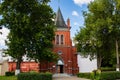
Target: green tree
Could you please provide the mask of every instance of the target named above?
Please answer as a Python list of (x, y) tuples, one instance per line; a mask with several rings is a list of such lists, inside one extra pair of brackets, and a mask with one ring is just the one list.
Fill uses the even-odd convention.
[(0, 5), (0, 14), (2, 15), (2, 19), (0, 21), (0, 25), (4, 25), (6, 27), (10, 30), (10, 33), (8, 37), (8, 39), (10, 40), (6, 41), (7, 46), (8, 44), (8, 49), (6, 54), (8, 54), (17, 60), (16, 68), (19, 72), (20, 68), (20, 64), (22, 61), (22, 56), (27, 55), (27, 56), (40, 62), (40, 61), (47, 60), (51, 61), (56, 60), (57, 56), (54, 54), (53, 53), (51, 47), (52, 49), (52, 41), (54, 38), (54, 27), (52, 19), (54, 15), (54, 14), (50, 6), (47, 3), (51, 0), (3, 0), (3, 1)]
[(113, 20), (112, 27), (113, 25), (112, 29), (112, 33), (111, 31), (112, 35), (111, 33), (112, 37), (113, 37), (116, 48), (116, 58), (117, 62), (116, 71), (120, 71), (119, 65), (120, 67), (119, 56), (119, 51), (120, 45), (119, 47), (120, 43), (120, 21), (119, 23), (120, 19), (119, 20), (120, 16), (120, 1), (118, 0), (113, 0), (114, 9), (113, 16)]
[[(114, 3), (119, 3), (119, 1), (117, 0), (95, 0), (89, 4), (88, 7), (88, 12), (84, 12), (83, 15), (84, 13), (85, 23), (85, 27), (78, 32), (75, 39), (77, 40), (78, 44), (77, 43), (78, 51), (80, 51), (86, 55), (91, 55), (91, 60), (96, 54), (97, 58), (98, 68), (100, 68), (102, 60), (107, 58), (109, 61), (109, 57), (112, 57), (113, 53), (115, 53), (115, 50), (116, 49), (115, 44), (116, 37), (120, 37), (119, 34), (120, 34), (119, 27), (116, 26), (117, 23), (119, 23), (119, 21), (116, 21), (118, 17), (120, 17), (116, 15), (119, 15), (120, 15), (119, 13), (117, 14), (116, 9), (115, 11), (117, 5)], [(117, 16), (116, 18), (113, 16)], [(117, 52), (119, 50), (116, 50)], [(117, 11), (119, 11), (118, 9)], [(114, 20), (115, 18), (116, 20)], [(84, 51), (81, 51), (82, 50)]]

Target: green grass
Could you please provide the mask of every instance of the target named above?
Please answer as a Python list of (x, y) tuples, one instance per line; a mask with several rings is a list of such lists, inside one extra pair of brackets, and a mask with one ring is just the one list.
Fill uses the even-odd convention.
[(0, 80), (17, 80), (17, 77), (15, 76), (0, 76)]

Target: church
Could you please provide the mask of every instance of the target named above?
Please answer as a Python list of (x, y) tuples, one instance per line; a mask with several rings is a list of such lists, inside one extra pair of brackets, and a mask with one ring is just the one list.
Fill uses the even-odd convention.
[[(39, 70), (39, 66), (38, 68), (39, 64), (38, 63), (25, 61), (21, 63), (21, 71), (23, 72), (27, 72), (32, 70), (33, 71), (40, 71), (44, 72), (48, 71), (54, 73), (65, 73), (73, 75), (71, 74), (77, 74), (79, 71), (79, 69), (77, 61), (77, 51), (75, 46), (72, 46), (72, 41), (70, 37), (70, 31), (71, 27), (70, 24), (70, 20), (68, 17), (66, 24), (65, 22), (61, 12), (60, 8), (59, 8), (56, 15), (55, 22), (56, 29), (55, 34), (55, 39), (53, 41), (53, 52), (54, 52), (59, 55), (59, 59), (58, 59), (57, 63), (40, 63), (40, 68)], [(13, 62), (9, 62), (9, 71), (14, 71), (16, 66), (17, 65)]]
[(67, 21), (67, 25), (65, 22), (62, 15), (60, 8), (59, 8), (57, 13), (56, 16), (55, 23), (57, 30), (56, 28), (55, 35), (55, 40), (53, 41), (54, 47), (53, 46), (53, 51), (59, 55), (59, 60), (56, 62), (58, 63), (50, 66), (55, 67), (56, 70), (53, 70), (53, 73), (62, 73), (73, 74), (77, 74), (79, 70), (77, 62), (77, 52), (76, 47), (72, 46), (72, 42), (70, 36), (70, 28), (71, 28), (70, 24), (70, 20), (68, 17)]
[(68, 17), (67, 21), (67, 25), (65, 22), (62, 15), (60, 8), (59, 8), (57, 13), (55, 21), (55, 26), (56, 24), (57, 30), (56, 29), (55, 33), (54, 50), (53, 48), (54, 52), (58, 53), (60, 57), (59, 59), (56, 68), (57, 66), (57, 71), (59, 71), (61, 73), (76, 74), (77, 74), (79, 70), (77, 60), (77, 51), (75, 46), (72, 46), (72, 41), (70, 37), (70, 31), (71, 27), (70, 24), (70, 20)]

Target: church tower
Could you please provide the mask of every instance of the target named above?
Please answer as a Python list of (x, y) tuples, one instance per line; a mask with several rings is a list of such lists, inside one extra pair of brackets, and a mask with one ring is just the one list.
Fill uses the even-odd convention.
[(65, 22), (62, 15), (60, 8), (59, 8), (57, 13), (56, 16), (55, 22), (56, 28), (55, 35), (55, 39), (53, 43), (54, 45), (53, 51), (59, 55), (59, 59), (56, 65), (56, 72), (59, 73), (75, 74), (78, 73), (78, 68), (77, 59), (77, 55), (76, 48), (72, 46), (72, 41), (70, 37), (70, 27), (71, 29), (70, 24), (70, 20), (68, 17), (67, 21), (67, 25)]

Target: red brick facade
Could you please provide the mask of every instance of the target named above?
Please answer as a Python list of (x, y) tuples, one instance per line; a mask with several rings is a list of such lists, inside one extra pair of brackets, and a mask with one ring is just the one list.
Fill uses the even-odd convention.
[[(57, 63), (56, 64), (54, 63), (41, 63), (40, 67), (40, 71), (44, 72), (47, 71), (54, 73), (61, 73), (74, 74), (78, 73), (79, 70), (77, 62), (77, 52), (76, 48), (72, 46), (72, 42), (70, 36), (70, 21), (68, 18), (67, 22), (67, 26), (65, 23), (62, 16), (60, 9), (59, 8), (57, 15), (56, 20), (55, 24), (56, 22), (57, 30), (55, 32), (55, 40), (53, 42), (54, 45), (53, 50), (55, 53), (59, 54), (59, 59)], [(38, 66), (39, 64), (38, 63), (30, 62), (23, 62), (21, 65), (21, 71), (24, 72), (30, 71), (32, 70), (39, 71), (39, 66)], [(10, 71), (15, 70), (15, 63), (9, 63), (9, 69)]]
[[(26, 72), (33, 71), (37, 71), (38, 73), (39, 69), (39, 64), (35, 62), (22, 62), (21, 65), (21, 72)], [(11, 62), (7, 63), (9, 64), (9, 71), (15, 71), (16, 69), (16, 62)]]

